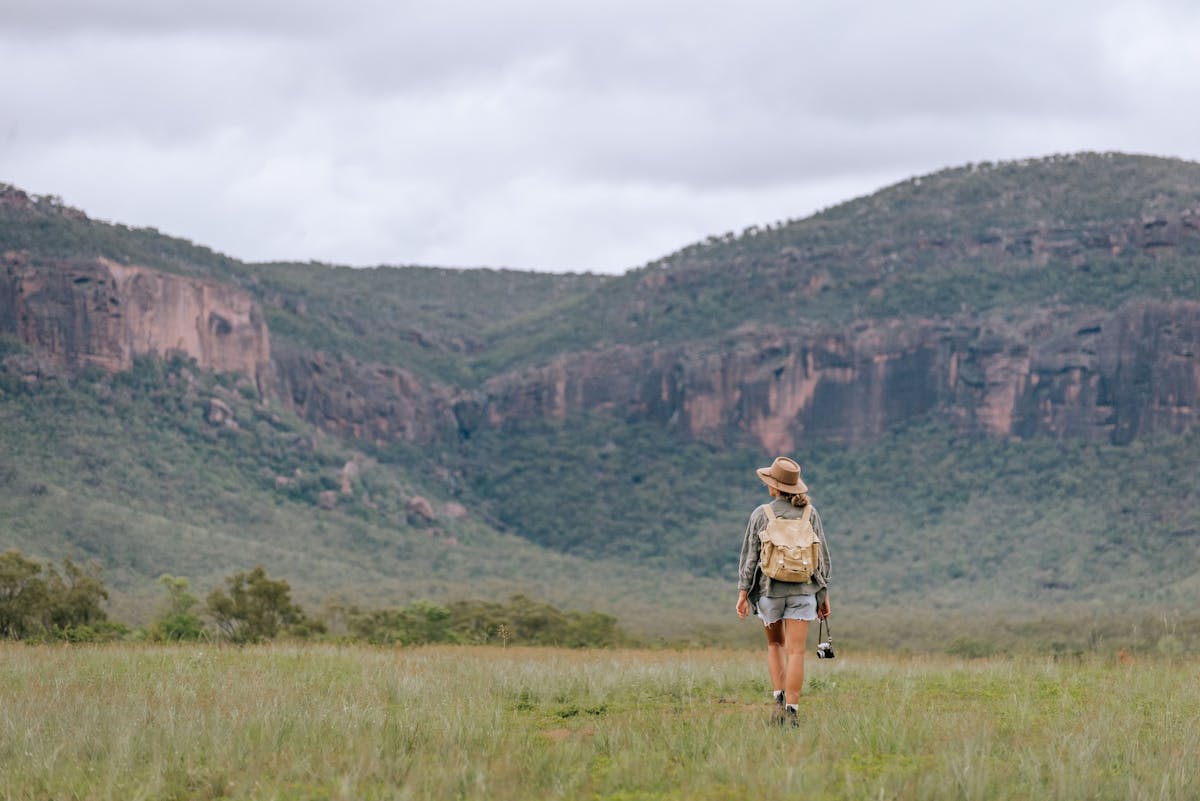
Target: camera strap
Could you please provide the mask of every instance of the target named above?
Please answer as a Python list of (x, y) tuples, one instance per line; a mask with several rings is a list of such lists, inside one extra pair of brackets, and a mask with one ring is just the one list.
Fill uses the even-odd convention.
[(831, 631), (828, 618), (819, 619), (818, 634), (818, 642), (827, 642), (832, 643)]

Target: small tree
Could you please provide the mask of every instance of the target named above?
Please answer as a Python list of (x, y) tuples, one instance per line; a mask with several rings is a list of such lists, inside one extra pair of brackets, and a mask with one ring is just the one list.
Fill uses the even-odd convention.
[(269, 579), (261, 565), (248, 572), (240, 572), (226, 578), (227, 591), (218, 587), (211, 592), (206, 601), (208, 612), (225, 638), (233, 642), (246, 643), (257, 642), (275, 637), (283, 627), (302, 625), (306, 621), (302, 609), (290, 600), (290, 586), (287, 581)]
[(42, 566), (24, 557), (15, 549), (0, 554), (0, 637), (16, 639), (24, 638), (41, 628), (46, 605), (47, 583), (41, 578)]
[(26, 558), (17, 551), (11, 550), (0, 555), (0, 637), (23, 639), (46, 637), (71, 641), (90, 641), (119, 637), (128, 631), (125, 626), (108, 622), (102, 604), (109, 596), (103, 584), (100, 567), (94, 563), (85, 568), (78, 565), (68, 558), (63, 558), (61, 574), (51, 562), (43, 565)]
[(62, 631), (101, 623), (107, 620), (107, 616), (101, 604), (109, 598), (101, 577), (101, 568), (95, 562), (84, 569), (68, 558), (63, 558), (63, 574), (59, 574), (52, 564), (47, 564), (47, 576), (46, 583), (47, 593), (46, 622), (49, 627)]
[(155, 640), (184, 641), (199, 640), (207, 636), (203, 622), (192, 610), (199, 603), (199, 599), (190, 593), (188, 579), (165, 574), (160, 577), (159, 582), (168, 594), (160, 615), (151, 628), (151, 635)]

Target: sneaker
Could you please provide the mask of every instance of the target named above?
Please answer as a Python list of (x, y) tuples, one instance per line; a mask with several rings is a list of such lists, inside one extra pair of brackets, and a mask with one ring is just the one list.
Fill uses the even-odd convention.
[(783, 724), (797, 729), (800, 725), (798, 717), (798, 710), (793, 708), (785, 709), (784, 714)]
[(771, 725), (782, 725), (786, 722), (785, 715), (785, 699), (782, 692), (774, 701), (770, 719)]

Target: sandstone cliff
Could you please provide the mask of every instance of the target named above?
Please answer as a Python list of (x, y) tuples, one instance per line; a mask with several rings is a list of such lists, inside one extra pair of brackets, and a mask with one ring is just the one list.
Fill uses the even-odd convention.
[(453, 411), (455, 391), (445, 385), (421, 379), (409, 371), (390, 366), (366, 363), (350, 357), (309, 350), (281, 350), (274, 360), (273, 387), (279, 398), (312, 423), (341, 435), (378, 443), (395, 442), (428, 442), (440, 436), (453, 433), (457, 424)]
[(1047, 310), (1019, 323), (965, 319), (861, 323), (850, 329), (742, 329), (729, 343), (665, 348), (626, 346), (563, 356), (544, 366), (494, 378), (479, 392), (462, 397), (455, 408), (463, 431), (540, 418), (562, 418), (574, 411), (598, 411), (677, 425), (693, 437), (719, 442), (740, 431), (772, 452), (790, 451), (810, 435), (857, 442), (876, 438), (893, 424), (935, 412), (957, 422), (961, 429), (1005, 437), (1051, 435), (1127, 442), (1140, 433), (1184, 431), (1197, 424), (1200, 407), (1200, 302), (1132, 302), (1112, 313)]
[[(813, 436), (851, 442), (875, 439), (895, 424), (934, 414), (966, 431), (1001, 437), (1075, 437), (1124, 443), (1144, 434), (1184, 431), (1196, 427), (1200, 395), (1200, 165), (1140, 158), (1085, 156), (983, 170), (955, 170), (898, 185), (805, 220), (701, 243), (627, 276), (570, 286), (532, 277), (457, 280), (382, 270), (366, 285), (354, 270), (330, 271), (319, 265), (270, 271), (225, 260), (205, 262), (201, 250), (146, 233), (114, 232), (57, 203), (0, 186), (0, 289), (0, 331), (31, 346), (32, 354), (7, 362), (28, 377), (91, 365), (119, 371), (141, 355), (183, 353), (204, 368), (238, 373), (312, 422), (338, 434), (378, 442), (420, 442), (583, 412), (656, 422), (710, 443), (748, 439), (771, 451), (791, 450)], [(273, 304), (281, 346), (272, 352), (264, 316), (251, 292)], [(159, 271), (137, 264), (180, 265), (185, 273), (229, 276), (229, 283)], [(494, 329), (497, 304), (513, 311)], [(175, 261), (152, 261), (159, 251), (174, 253)], [(786, 300), (764, 308), (764, 295)]]
[(244, 291), (227, 284), (174, 275), (142, 267), (118, 264), (102, 258), (70, 261), (45, 261), (10, 252), (0, 263), (0, 332), (9, 334), (34, 347), (38, 357), (32, 369), (94, 365), (110, 371), (128, 369), (136, 356), (179, 353), (194, 359), (201, 368), (240, 373), (253, 381), (261, 394), (265, 392), (271, 355), (267, 326), (258, 304)]
[(746, 436), (772, 452), (791, 450), (813, 436), (853, 442), (875, 439), (893, 425), (935, 412), (966, 430), (1004, 437), (1066, 436), (1126, 443), (1142, 433), (1186, 431), (1197, 424), (1200, 407), (1200, 302), (1136, 301), (1109, 313), (1068, 308), (1036, 310), (1019, 321), (963, 317), (947, 320), (863, 321), (847, 329), (810, 324), (795, 328), (745, 326), (723, 340), (667, 346), (623, 345), (561, 355), (545, 365), (498, 375), (474, 391), (420, 378), (406, 370), (312, 350), (286, 349), (272, 357), (266, 325), (254, 299), (233, 286), (97, 260), (50, 264), (9, 253), (0, 272), (0, 328), (36, 348), (31, 370), (96, 365), (108, 370), (128, 369), (137, 355), (181, 353), (214, 370), (240, 373), (317, 425), (342, 435), (378, 442), (428, 442), (454, 432), (466, 437), (478, 429), (540, 419), (562, 419), (574, 412), (597, 412), (670, 425), (692, 437), (716, 443)]

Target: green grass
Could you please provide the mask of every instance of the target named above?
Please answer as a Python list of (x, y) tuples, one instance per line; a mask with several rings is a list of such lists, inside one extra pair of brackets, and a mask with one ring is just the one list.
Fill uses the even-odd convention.
[(844, 653), (832, 663), (810, 659), (801, 730), (769, 729), (764, 660), (760, 650), (569, 651), (460, 647), (393, 649), (317, 646), (215, 647), (0, 647), (0, 799), (515, 799), (550, 798), (616, 801), (817, 797), (823, 799), (1191, 799), (1200, 795), (1200, 661), (1147, 659), (1124, 665), (1111, 654), (1084, 660), (1016, 659), (976, 660)]

